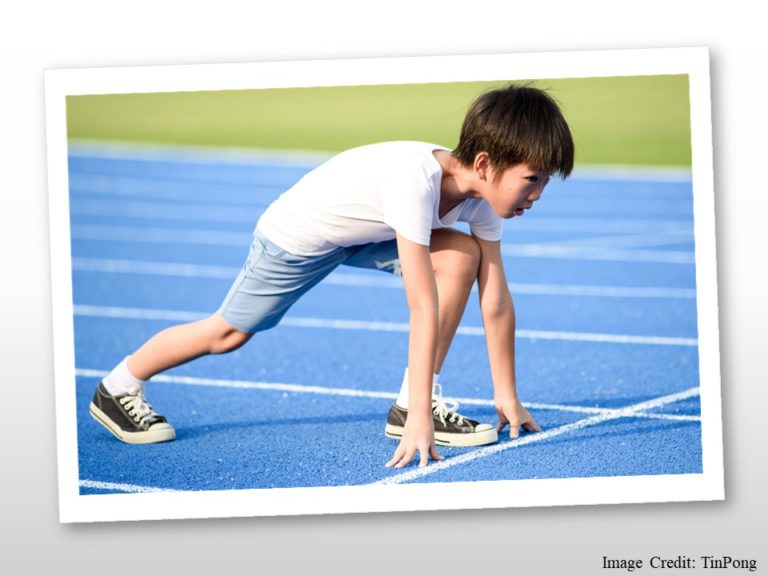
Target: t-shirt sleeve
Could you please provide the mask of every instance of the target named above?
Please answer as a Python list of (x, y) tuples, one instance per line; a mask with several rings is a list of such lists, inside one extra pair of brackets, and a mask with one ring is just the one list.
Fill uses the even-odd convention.
[(428, 246), (430, 242), (431, 230), (437, 191), (434, 188), (433, 178), (421, 166), (414, 170), (408, 171), (402, 171), (385, 179), (381, 191), (381, 196), (383, 212), (383, 221), (397, 233), (409, 240), (418, 244)]
[(503, 225), (503, 220), (496, 214), (488, 203), (484, 201), (477, 201), (475, 206), (466, 214), (462, 213), (458, 219), (469, 223), (472, 234), (483, 240), (490, 241), (498, 241), (502, 239)]

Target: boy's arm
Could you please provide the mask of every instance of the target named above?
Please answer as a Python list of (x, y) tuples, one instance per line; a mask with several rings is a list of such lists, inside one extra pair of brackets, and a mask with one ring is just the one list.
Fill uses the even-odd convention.
[(392, 458), (386, 465), (400, 467), (407, 465), (418, 451), (420, 455), (420, 466), (426, 466), (430, 455), (437, 460), (443, 459), (437, 451), (434, 439), (434, 428), (432, 420), (432, 389), (433, 371), (437, 346), (438, 322), (438, 302), (436, 285), (428, 246), (423, 246), (408, 240), (398, 234), (397, 239), (399, 257), (410, 315), (408, 364), (409, 386), (409, 406), (403, 436)]
[(475, 237), (481, 249), (481, 262), (478, 277), (481, 310), (485, 332), (491, 372), (494, 388), (494, 400), (499, 420), (498, 429), (500, 433), (506, 425), (510, 424), (510, 437), (514, 438), (518, 437), (520, 427), (527, 431), (540, 431), (541, 429), (528, 411), (522, 406), (517, 395), (515, 372), (515, 310), (504, 272), (499, 241), (486, 241)]

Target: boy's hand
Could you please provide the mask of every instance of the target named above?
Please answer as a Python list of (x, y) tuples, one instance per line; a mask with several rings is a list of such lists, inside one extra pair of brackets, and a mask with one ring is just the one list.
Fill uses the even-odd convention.
[(510, 426), (509, 434), (511, 439), (519, 438), (519, 430), (521, 427), (527, 432), (539, 432), (542, 430), (533, 417), (528, 411), (517, 399), (513, 399), (505, 401), (496, 401), (496, 407), (499, 423), (497, 429), (499, 433), (508, 425)]
[(443, 460), (443, 456), (438, 453), (434, 438), (434, 426), (430, 415), (428, 419), (420, 418), (415, 414), (409, 414), (404, 427), (404, 432), (391, 460), (386, 463), (386, 467), (402, 468), (408, 465), (418, 452), (420, 456), (419, 467), (426, 467), (430, 455), (435, 461)]

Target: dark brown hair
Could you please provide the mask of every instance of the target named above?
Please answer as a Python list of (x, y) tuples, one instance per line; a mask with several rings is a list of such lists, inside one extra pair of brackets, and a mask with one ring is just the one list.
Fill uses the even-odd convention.
[(526, 85), (513, 85), (490, 91), (478, 97), (467, 112), (461, 131), (459, 143), (453, 154), (464, 166), (472, 166), (478, 153), (487, 152), (498, 177), (507, 167), (526, 162), (534, 169), (550, 174), (558, 174), (564, 178), (572, 172), (574, 160), (574, 145), (570, 130), (556, 102), (545, 91)]

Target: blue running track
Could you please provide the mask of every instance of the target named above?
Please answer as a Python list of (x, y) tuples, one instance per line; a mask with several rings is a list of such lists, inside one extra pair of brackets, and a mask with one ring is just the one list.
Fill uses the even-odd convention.
[[(203, 358), (158, 377), (146, 387), (149, 400), (177, 429), (176, 442), (141, 447), (122, 444), (90, 418), (87, 405), (101, 376), (161, 328), (205, 316), (217, 308), (247, 254), (251, 231), (262, 210), (317, 161), (276, 156), (233, 159), (217, 154), (149, 153), (72, 145), (69, 160), (80, 494), (174, 490), (188, 491), (393, 483), (686, 474), (702, 473), (693, 223), (691, 179), (685, 175), (576, 171), (572, 180), (551, 183), (535, 211), (506, 222), (502, 251), (518, 314), (518, 387), (523, 400), (544, 430), (512, 441), (504, 434), (497, 445), (480, 448), (441, 448), (445, 462), (425, 468), (385, 469), (396, 443), (383, 435), (387, 410), (398, 389), (406, 359), (408, 314), (400, 281), (386, 274), (342, 267), (300, 301), (276, 329), (256, 335), (248, 345), (229, 355)], [(463, 415), (495, 423), (489, 372), (476, 295), (470, 303), (441, 376), (445, 395), (459, 399)]]

